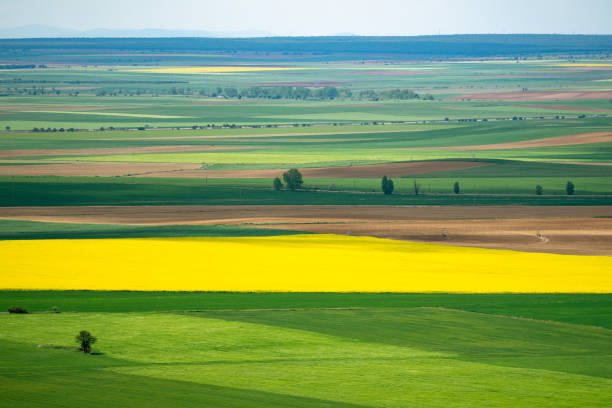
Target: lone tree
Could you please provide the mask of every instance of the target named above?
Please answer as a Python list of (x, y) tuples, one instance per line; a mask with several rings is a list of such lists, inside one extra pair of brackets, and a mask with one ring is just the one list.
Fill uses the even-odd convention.
[(455, 194), (459, 194), (460, 192), (460, 186), (458, 181), (456, 181), (453, 186), (453, 191)]
[(393, 193), (394, 188), (394, 184), (392, 180), (385, 175), (382, 179), (381, 182), (382, 191), (383, 191), (385, 195), (389, 195)]
[(298, 189), (302, 186), (303, 182), (302, 176), (298, 169), (293, 168), (289, 170), (283, 174), (283, 180), (288, 188), (292, 190)]
[(8, 312), (12, 314), (27, 314), (28, 312), (26, 308), (22, 306), (12, 306), (8, 308)]
[(279, 179), (281, 178), (275, 177), (273, 181), (273, 186), (274, 190), (278, 191), (282, 189), (283, 185), (281, 180)]
[(543, 193), (543, 187), (541, 185), (537, 185), (536, 188), (536, 195), (542, 195)]
[(575, 187), (573, 183), (574, 182), (568, 181), (566, 185), (566, 191), (567, 195), (573, 195), (574, 193)]
[(82, 350), (85, 354), (91, 353), (91, 345), (95, 343), (97, 339), (96, 337), (92, 336), (90, 332), (85, 330), (83, 330), (79, 332), (79, 334), (75, 337), (76, 342), (80, 344), (80, 350)]

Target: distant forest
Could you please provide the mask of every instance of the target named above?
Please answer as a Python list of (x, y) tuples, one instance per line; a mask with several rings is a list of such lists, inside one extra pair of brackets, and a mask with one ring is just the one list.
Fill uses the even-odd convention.
[(0, 54), (36, 52), (66, 49), (105, 53), (110, 50), (152, 52), (160, 51), (167, 52), (237, 52), (325, 55), (372, 57), (392, 56), (398, 58), (492, 57), (497, 56), (509, 57), (516, 56), (556, 54), (573, 55), (596, 54), (609, 54), (612, 50), (612, 35), (538, 35), (497, 34), (493, 35), (455, 35), (400, 37), (279, 37), (257, 38), (138, 38), (10, 39), (0, 40)]

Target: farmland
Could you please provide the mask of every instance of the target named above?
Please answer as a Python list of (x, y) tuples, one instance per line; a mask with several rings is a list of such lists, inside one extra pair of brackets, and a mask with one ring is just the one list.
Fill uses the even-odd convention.
[[(520, 292), (534, 293), (551, 292), (606, 293), (611, 290), (609, 272), (612, 266), (610, 257), (514, 253), (505, 251), (398, 242), (366, 237), (340, 237), (335, 235), (313, 234), (281, 237), (219, 238), (112, 239), (108, 240), (17, 240), (0, 244), (0, 257), (13, 259), (6, 262), (3, 287), (14, 289), (164, 290), (231, 291), (364, 292), (466, 292), (481, 293)], [(78, 272), (85, 270), (104, 279), (94, 279)], [(227, 267), (227, 260), (237, 253), (242, 255)], [(284, 269), (293, 259), (301, 259), (300, 264)], [(32, 259), (26, 255), (35, 251), (38, 255)], [(535, 277), (529, 268), (540, 269)], [(375, 276), (371, 273), (384, 264)]]
[[(194, 403), (212, 406), (367, 406), (372, 399), (389, 406), (403, 406), (424, 401), (433, 406), (444, 406), (460, 397), (468, 405), (478, 401), (494, 401), (493, 406), (514, 406), (534, 403), (542, 406), (607, 405), (609, 401), (609, 331), (599, 328), (549, 321), (521, 319), (441, 308), (406, 307), (326, 310), (222, 311), (163, 313), (69, 313), (23, 316), (3, 316), (2, 346), (11, 352), (3, 354), (3, 374), (17, 369), (21, 377), (4, 377), (2, 384), (4, 398), (16, 407), (64, 400), (81, 401), (83, 396), (77, 389), (90, 384), (97, 399), (113, 406), (154, 401), (162, 406)], [(64, 334), (87, 326), (102, 339), (98, 348), (104, 354), (87, 357), (62, 349), (36, 348), (36, 344), (69, 345), (72, 339)], [(432, 389), (432, 385), (444, 383), (453, 377), (452, 385)], [(382, 393), (380, 387), (385, 384), (396, 384)], [(319, 294), (318, 303), (324, 305), (326, 299)], [(34, 362), (39, 369), (27, 369)], [(138, 340), (146, 333), (147, 341)], [(376, 328), (365, 332), (363, 327)]]
[[(360, 37), (236, 39), (106, 39), (0, 40), (0, 309), (24, 306), (28, 314), (0, 313), (0, 406), (22, 407), (87, 405), (185, 407), (524, 407), (611, 406), (612, 282), (612, 105), (610, 36), (507, 36), (434, 36), (430, 38)], [(91, 355), (77, 353), (74, 335), (85, 328), (98, 338)], [(282, 176), (289, 168), (299, 169), (304, 183), (293, 190)], [(392, 195), (380, 191), (383, 175), (393, 179)]]

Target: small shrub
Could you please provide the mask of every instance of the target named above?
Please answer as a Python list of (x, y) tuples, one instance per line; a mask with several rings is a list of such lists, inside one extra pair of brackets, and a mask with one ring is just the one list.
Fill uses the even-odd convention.
[(19, 314), (27, 314), (28, 312), (26, 308), (22, 306), (13, 306), (8, 308), (8, 312), (10, 313)]
[(385, 175), (382, 179), (381, 182), (381, 188), (383, 192), (385, 195), (389, 195), (393, 193), (394, 188), (394, 184), (392, 180)]
[(543, 187), (541, 185), (537, 185), (536, 188), (536, 195), (542, 195), (543, 193)]
[(454, 194), (459, 194), (460, 192), (460, 186), (458, 181), (456, 182), (455, 182), (453, 186), (453, 190)]
[(276, 177), (273, 181), (273, 186), (274, 190), (278, 191), (282, 189), (283, 185), (282, 180), (281, 182), (280, 178)]
[(53, 312), (56, 313), (60, 313), (59, 308), (57, 306), (53, 306), (52, 309)]
[(566, 185), (566, 191), (567, 195), (573, 195), (575, 190), (575, 187), (573, 183), (574, 182), (568, 181)]
[(36, 346), (39, 348), (60, 349), (66, 349), (73, 350), (76, 348), (72, 346), (67, 346), (52, 344), (40, 344)]

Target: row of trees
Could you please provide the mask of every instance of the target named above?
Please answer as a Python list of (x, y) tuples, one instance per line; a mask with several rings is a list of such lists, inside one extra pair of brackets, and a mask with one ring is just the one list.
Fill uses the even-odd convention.
[[(233, 87), (218, 87), (214, 90), (201, 89), (197, 90), (187, 87), (174, 87), (163, 89), (145, 89), (141, 88), (133, 89), (102, 87), (89, 91), (97, 96), (135, 96), (148, 95), (157, 96), (162, 95), (191, 96), (236, 99), (248, 98), (253, 99), (279, 99), (302, 100), (323, 100), (346, 99), (375, 101), (390, 100), (408, 100), (412, 99), (433, 100), (433, 95), (429, 94), (420, 95), (409, 89), (397, 89), (380, 91), (374, 90), (363, 90), (354, 92), (348, 87), (338, 88), (334, 86), (315, 87), (295, 86), (255, 86), (241, 89)], [(33, 87), (8, 87), (0, 89), (0, 95), (58, 95), (79, 96), (80, 92), (72, 89), (66, 90), (53, 87), (31, 86)]]
[[(573, 182), (569, 181), (567, 181), (565, 189), (567, 195), (573, 195), (575, 191), (575, 187)], [(544, 191), (543, 187), (541, 185), (537, 185), (536, 188), (536, 195), (543, 195)]]
[[(273, 181), (273, 188), (278, 191), (284, 188), (284, 186), (293, 191), (302, 187), (303, 183), (303, 178), (299, 170), (294, 168), (289, 170), (283, 174), (283, 180), (277, 177)], [(384, 175), (381, 180), (381, 190), (386, 195), (391, 195), (394, 190), (394, 183), (391, 178)], [(575, 190), (574, 182), (568, 181), (566, 185), (566, 195), (573, 195)], [(454, 194), (460, 194), (461, 190), (459, 182), (457, 180), (453, 185), (452, 190)], [(543, 187), (540, 185), (536, 185), (536, 195), (543, 195), (544, 191)], [(414, 184), (414, 191), (415, 195), (418, 195), (420, 191), (420, 186), (415, 179)]]
[(10, 64), (6, 65), (0, 65), (0, 69), (2, 70), (21, 69), (33, 69), (38, 67), (39, 68), (47, 68), (47, 66), (42, 64), (37, 66), (38, 65), (32, 64)]
[[(394, 184), (391, 178), (388, 178), (385, 174), (381, 181), (381, 186), (382, 190), (385, 195), (389, 195), (393, 193), (394, 189)], [(460, 187), (459, 182), (455, 182), (453, 186), (453, 190), (454, 194), (460, 194)], [(415, 195), (418, 195), (420, 191), (420, 186), (415, 179), (414, 184), (414, 191)]]
[(254, 86), (242, 89), (234, 87), (218, 87), (212, 91), (202, 89), (195, 91), (189, 88), (181, 87), (173, 87), (166, 91), (171, 95), (197, 95), (203, 97), (218, 97), (243, 99), (241, 98), (308, 100), (308, 99), (317, 100), (351, 99), (377, 101), (380, 100), (402, 100), (417, 99), (432, 100), (435, 98), (430, 94), (420, 95), (409, 89), (398, 89), (381, 91), (371, 90), (364, 90), (357, 92), (353, 92), (350, 88), (344, 87), (338, 88), (334, 86), (315, 87), (297, 86)]
[(382, 91), (370, 90), (362, 90), (358, 92), (354, 92), (348, 88), (337, 88), (333, 86), (328, 86), (314, 89), (303, 87), (280, 86), (282, 87), (252, 87), (245, 90), (227, 93), (227, 89), (223, 92), (229, 97), (265, 98), (276, 99), (334, 99), (339, 98), (365, 100), (375, 101), (382, 100), (400, 100), (419, 99), (432, 100), (435, 98), (430, 94), (426, 94), (422, 96), (409, 89), (398, 89)]
[[(31, 129), (34, 132), (73, 132), (76, 130), (73, 128), (68, 128), (66, 129), (62, 127), (63, 128), (49, 128), (51, 127), (45, 128), (41, 128), (35, 127)], [(10, 126), (6, 126), (6, 130), (10, 130)]]
[(33, 86), (31, 87), (26, 87), (22, 88), (16, 87), (10, 87), (0, 88), (0, 93), (5, 96), (12, 95), (57, 95), (64, 94), (72, 96), (77, 96), (79, 93), (79, 91), (68, 90), (64, 90), (58, 89), (54, 87), (48, 88), (40, 86)]

